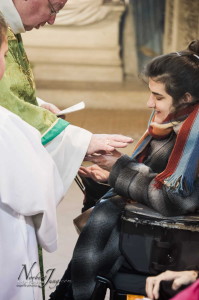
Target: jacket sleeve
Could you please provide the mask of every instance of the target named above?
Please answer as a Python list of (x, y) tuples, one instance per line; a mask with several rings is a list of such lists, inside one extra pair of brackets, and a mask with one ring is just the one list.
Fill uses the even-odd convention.
[(126, 155), (124, 155), (119, 159), (113, 167), (110, 174), (109, 181), (110, 184), (118, 194), (126, 197), (146, 205), (154, 209), (164, 215), (172, 216), (173, 215), (180, 215), (194, 212), (199, 206), (199, 179), (196, 180), (194, 192), (190, 196), (186, 197), (181, 196), (179, 193), (175, 193), (164, 185), (159, 189), (155, 187), (155, 178), (157, 174), (153, 172), (151, 168), (142, 163), (138, 163), (137, 161), (132, 159)]

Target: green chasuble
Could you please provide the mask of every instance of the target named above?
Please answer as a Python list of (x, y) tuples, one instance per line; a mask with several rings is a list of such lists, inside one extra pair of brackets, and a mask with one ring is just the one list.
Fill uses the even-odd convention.
[(6, 71), (3, 78), (0, 82), (0, 105), (11, 111), (21, 117), (25, 121), (34, 127), (39, 130), (42, 136), (42, 143), (45, 145), (62, 132), (69, 124), (68, 122), (59, 118), (51, 112), (43, 108), (39, 107), (36, 99), (35, 92), (35, 87), (34, 80), (31, 68), (26, 54), (24, 49), (22, 40), (20, 34), (14, 35), (14, 34), (9, 27), (8, 32), (8, 40), (9, 50), (7, 54), (6, 63)]

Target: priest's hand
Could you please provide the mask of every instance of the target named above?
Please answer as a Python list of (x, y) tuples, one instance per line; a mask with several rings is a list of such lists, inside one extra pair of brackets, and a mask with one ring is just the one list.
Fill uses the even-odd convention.
[(115, 150), (108, 154), (104, 155), (98, 154), (89, 155), (84, 158), (85, 161), (89, 161), (94, 163), (105, 170), (110, 171), (112, 167), (118, 159), (119, 158), (122, 156), (122, 153), (116, 150)]
[(101, 168), (97, 165), (91, 165), (93, 166), (85, 167), (80, 167), (78, 173), (81, 177), (85, 177), (90, 178), (95, 181), (98, 182), (107, 182), (109, 177), (109, 172)]
[(95, 153), (108, 153), (112, 152), (115, 148), (124, 148), (129, 144), (133, 142), (133, 140), (132, 138), (121, 135), (115, 135), (117, 134), (112, 135), (108, 134), (93, 134), (87, 151), (87, 155), (91, 155)]
[(183, 285), (191, 284), (192, 283), (196, 280), (198, 275), (198, 271), (167, 271), (153, 277), (148, 277), (146, 281), (146, 292), (147, 296), (151, 299), (158, 299), (159, 297), (160, 282), (164, 280), (169, 281), (173, 280), (172, 288), (173, 290), (177, 290)]
[(55, 114), (56, 114), (60, 112), (60, 109), (58, 107), (51, 103), (45, 102), (40, 105), (40, 106), (50, 111)]

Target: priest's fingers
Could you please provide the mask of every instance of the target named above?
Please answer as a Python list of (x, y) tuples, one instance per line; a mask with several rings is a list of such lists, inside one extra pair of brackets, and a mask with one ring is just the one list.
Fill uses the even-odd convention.
[(131, 143), (133, 142), (133, 139), (130, 137), (129, 137), (122, 135), (118, 134), (114, 134), (112, 135), (107, 135), (107, 138), (111, 140), (114, 140), (116, 142)]
[(125, 147), (130, 143), (132, 143), (132, 138), (126, 137), (121, 135), (121, 138), (120, 143), (118, 140), (120, 135), (116, 135), (98, 134), (93, 134), (87, 151), (87, 155), (91, 155), (91, 154), (99, 152), (104, 151), (107, 153), (111, 152), (117, 147)]
[(127, 142), (125, 138), (125, 140), (120, 139), (122, 140), (118, 140), (114, 138), (108, 138), (106, 141), (107, 145), (111, 146), (115, 148), (124, 148), (128, 146), (129, 144), (133, 142), (133, 140), (132, 139), (128, 141)]
[(133, 142), (133, 139), (132, 138), (121, 135), (105, 135), (105, 144), (108, 144), (106, 145), (111, 146), (115, 148), (124, 148), (128, 146), (129, 144)]
[(50, 111), (55, 114), (58, 114), (60, 111), (60, 109), (54, 105), (55, 104), (44, 102), (46, 103), (42, 103), (41, 106), (42, 107)]

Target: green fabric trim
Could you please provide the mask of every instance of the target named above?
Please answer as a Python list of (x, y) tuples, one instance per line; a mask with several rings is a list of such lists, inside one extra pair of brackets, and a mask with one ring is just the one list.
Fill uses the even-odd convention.
[(55, 124), (58, 119), (56, 115), (49, 111), (43, 108), (38, 106), (37, 101), (35, 95), (35, 89), (34, 80), (31, 68), (23, 46), (22, 40), (20, 35), (15, 35), (9, 28), (7, 33), (9, 49), (6, 59), (6, 71), (3, 77), (0, 81), (0, 105), (4, 107), (12, 112), (16, 114), (26, 122), (40, 131), (41, 135), (43, 135)]
[(42, 292), (43, 300), (45, 300), (45, 281), (44, 270), (43, 255), (42, 247), (38, 244), (38, 248), (39, 264), (40, 270), (41, 282)]
[(54, 125), (53, 123), (53, 127), (48, 130), (44, 135), (41, 140), (43, 145), (46, 145), (48, 143), (61, 133), (70, 123), (64, 120), (59, 118), (55, 123)]

